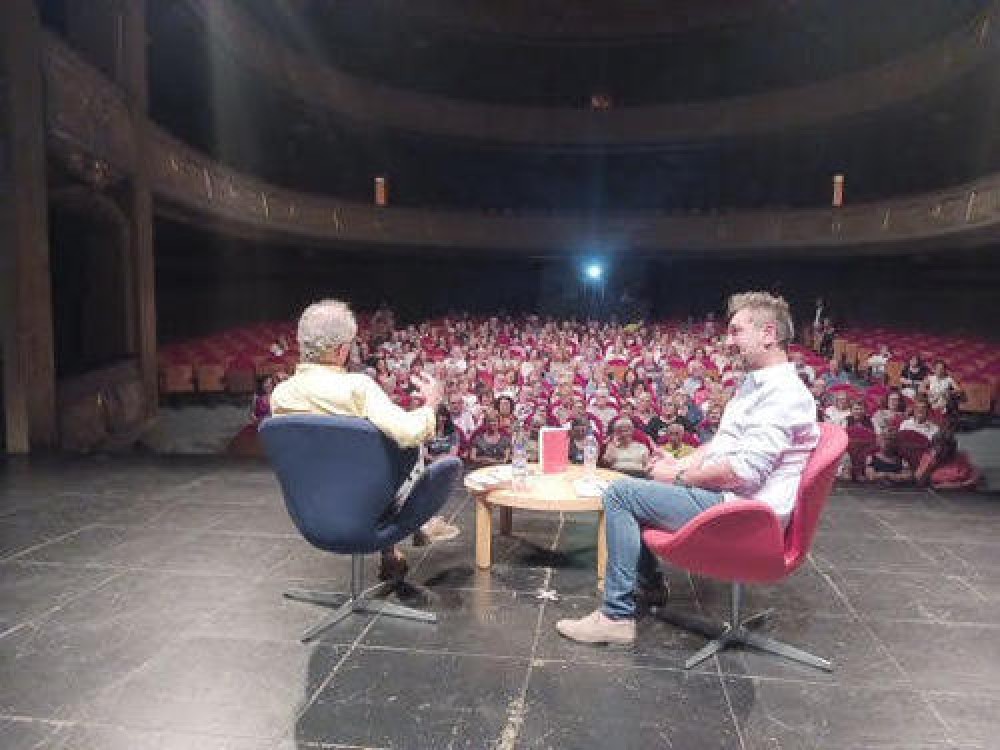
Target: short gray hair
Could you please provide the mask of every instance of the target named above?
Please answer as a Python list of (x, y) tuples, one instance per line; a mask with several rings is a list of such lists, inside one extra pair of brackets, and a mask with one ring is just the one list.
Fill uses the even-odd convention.
[(353, 314), (345, 302), (333, 299), (323, 299), (308, 306), (299, 318), (297, 333), (301, 360), (307, 362), (317, 362), (328, 349), (351, 343), (357, 334), (357, 325)]

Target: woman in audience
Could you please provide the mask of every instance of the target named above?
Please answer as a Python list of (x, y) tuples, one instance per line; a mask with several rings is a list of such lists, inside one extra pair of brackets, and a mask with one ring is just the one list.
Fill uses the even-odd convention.
[(921, 391), (926, 394), (931, 408), (942, 413), (953, 414), (957, 412), (957, 406), (962, 392), (957, 382), (948, 372), (946, 363), (939, 359), (934, 364), (934, 371), (926, 377), (921, 386)]
[(865, 479), (870, 482), (877, 482), (895, 485), (907, 484), (913, 481), (914, 474), (912, 468), (900, 454), (897, 447), (895, 433), (888, 430), (879, 434), (877, 438), (877, 450), (867, 457), (865, 467)]
[(633, 414), (633, 423), (641, 430), (655, 440), (661, 430), (665, 429), (667, 425), (653, 407), (652, 398), (649, 393), (643, 393), (637, 400), (636, 408)]
[(915, 473), (917, 483), (924, 486), (930, 485), (939, 490), (955, 489), (974, 489), (982, 474), (969, 460), (966, 454), (958, 451), (956, 432), (957, 419), (951, 417), (931, 440), (930, 446), (922, 457)]
[(469, 458), (472, 464), (482, 466), (506, 464), (510, 462), (511, 450), (511, 439), (500, 430), (500, 422), (499, 417), (495, 410), (491, 409), (485, 416), (483, 427), (472, 440)]
[(612, 423), (611, 439), (605, 450), (603, 461), (608, 468), (636, 477), (644, 478), (648, 477), (648, 468), (650, 460), (650, 452), (647, 446), (643, 443), (634, 439), (633, 434), (635, 428), (630, 418), (621, 416)]

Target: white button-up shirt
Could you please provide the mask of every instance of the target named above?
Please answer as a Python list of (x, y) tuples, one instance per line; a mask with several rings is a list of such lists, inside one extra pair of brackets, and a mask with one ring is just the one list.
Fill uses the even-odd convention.
[(726, 405), (717, 433), (708, 446), (706, 464), (725, 459), (744, 484), (737, 492), (726, 492), (725, 499), (743, 497), (764, 502), (771, 506), (785, 525), (791, 517), (802, 473), (819, 436), (814, 398), (795, 372), (793, 363), (784, 363), (746, 373), (734, 397)]

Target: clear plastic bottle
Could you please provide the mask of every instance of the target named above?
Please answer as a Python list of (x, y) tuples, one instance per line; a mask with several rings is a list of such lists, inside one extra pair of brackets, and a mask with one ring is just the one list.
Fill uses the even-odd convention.
[(521, 424), (514, 427), (512, 438), (512, 488), (516, 490), (523, 490), (527, 489), (527, 477), (528, 477), (526, 433)]
[(584, 473), (588, 477), (592, 477), (596, 476), (596, 472), (599, 448), (597, 439), (592, 428), (590, 429), (584, 441), (583, 454)]

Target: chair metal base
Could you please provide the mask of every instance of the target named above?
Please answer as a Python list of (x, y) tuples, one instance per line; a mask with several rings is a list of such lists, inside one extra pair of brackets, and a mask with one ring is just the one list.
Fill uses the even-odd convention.
[(833, 665), (828, 661), (790, 645), (747, 629), (765, 619), (773, 613), (772, 609), (766, 610), (745, 619), (742, 618), (742, 584), (733, 582), (731, 596), (731, 620), (722, 624), (699, 616), (660, 610), (659, 617), (684, 629), (701, 634), (712, 640), (685, 662), (685, 668), (690, 669), (731, 645), (738, 644), (781, 656), (829, 672), (833, 672)]
[(437, 623), (437, 617), (435, 613), (420, 610), (378, 599), (397, 588), (398, 582), (385, 581), (362, 591), (364, 559), (362, 555), (352, 555), (352, 572), (351, 591), (346, 601), (343, 600), (343, 594), (319, 591), (296, 589), (285, 590), (284, 596), (289, 599), (330, 606), (339, 606), (334, 612), (303, 634), (301, 640), (304, 644), (314, 639), (324, 631), (338, 623), (352, 613), (378, 614), (422, 622)]

